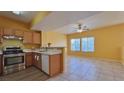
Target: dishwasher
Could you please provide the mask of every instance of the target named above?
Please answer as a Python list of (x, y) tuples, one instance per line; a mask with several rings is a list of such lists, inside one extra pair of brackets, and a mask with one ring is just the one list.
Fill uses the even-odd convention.
[(42, 71), (43, 71), (47, 74), (49, 75), (49, 56), (47, 55), (41, 55), (42, 57), (41, 56), (42, 60)]

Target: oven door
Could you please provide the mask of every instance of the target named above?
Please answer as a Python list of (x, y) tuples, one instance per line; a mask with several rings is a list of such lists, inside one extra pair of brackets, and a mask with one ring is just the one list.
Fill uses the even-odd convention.
[(11, 55), (6, 55), (2, 56), (5, 58), (3, 58), (4, 62), (4, 66), (9, 66), (17, 64), (25, 63), (24, 60), (24, 54), (9, 54)]

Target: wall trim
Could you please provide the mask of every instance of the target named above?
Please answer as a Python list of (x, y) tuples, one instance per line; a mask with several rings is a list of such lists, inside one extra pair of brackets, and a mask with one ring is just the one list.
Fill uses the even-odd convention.
[(82, 56), (84, 57), (80, 56), (68, 55), (69, 57), (73, 56), (74, 57), (85, 58), (96, 59), (105, 61), (114, 62), (118, 62), (124, 65), (124, 61), (120, 60), (112, 59), (108, 58), (104, 58), (92, 57), (86, 57)]

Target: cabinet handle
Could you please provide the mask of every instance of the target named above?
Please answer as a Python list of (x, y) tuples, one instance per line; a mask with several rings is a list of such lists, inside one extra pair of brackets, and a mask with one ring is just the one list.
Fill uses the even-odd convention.
[(37, 56), (37, 62), (39, 60), (39, 56)]
[(37, 59), (37, 55), (35, 55), (35, 59)]

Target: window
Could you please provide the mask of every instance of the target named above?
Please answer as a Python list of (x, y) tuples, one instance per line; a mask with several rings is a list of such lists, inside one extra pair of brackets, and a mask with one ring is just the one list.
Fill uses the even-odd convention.
[(94, 37), (84, 37), (86, 38), (82, 38), (82, 51), (87, 52), (94, 52)]
[(71, 51), (80, 51), (80, 39), (71, 39)]

